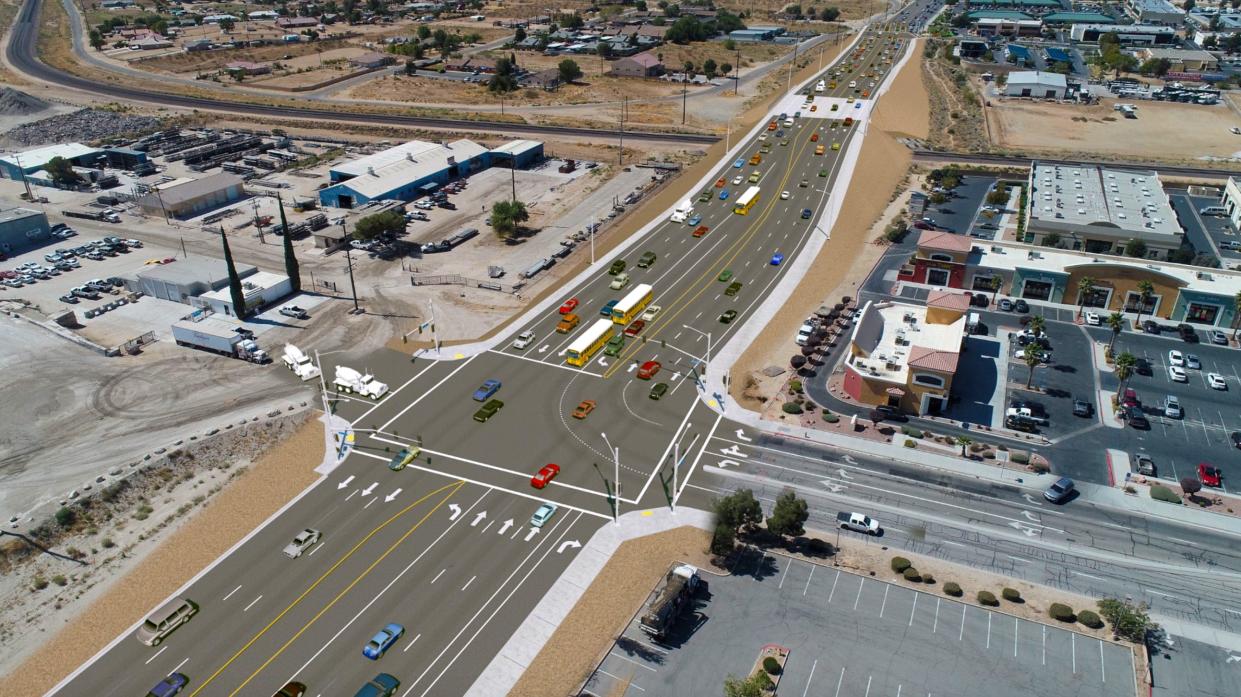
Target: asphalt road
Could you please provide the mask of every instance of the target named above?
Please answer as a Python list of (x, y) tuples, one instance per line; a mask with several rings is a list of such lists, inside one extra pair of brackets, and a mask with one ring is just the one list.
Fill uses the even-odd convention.
[[(575, 554), (576, 546), (611, 517), (606, 480), (613, 480), (619, 448), (621, 511), (666, 504), (659, 473), (671, 471), (674, 455), (691, 468), (721, 418), (702, 404), (689, 368), (707, 355), (706, 335), (720, 344), (765, 296), (814, 230), (800, 209), (820, 210), (829, 195), (843, 195), (839, 158), (859, 129), (840, 127), (825, 105), (804, 114), (771, 151), (757, 168), (721, 163), (720, 177), (761, 170), (762, 199), (747, 216), (732, 213), (738, 186), (729, 200), (694, 204), (711, 232), (695, 239), (688, 225), (664, 221), (625, 254), (634, 283), (650, 282), (662, 312), (615, 359), (598, 354), (581, 370), (564, 364), (562, 349), (596, 318), (601, 304), (628, 291), (607, 288), (612, 279), (603, 269), (563, 295), (580, 300), (583, 324), (567, 336), (555, 332), (556, 310), (511, 332), (534, 331), (538, 340), (523, 352), (504, 346), (462, 360), (436, 361), (393, 352), (324, 355), (321, 369), (330, 377), (337, 362), (372, 371), (393, 388), (379, 403), (334, 394), (338, 412), (356, 427), (357, 445), (333, 475), (194, 582), (185, 595), (201, 604), (202, 612), (157, 649), (125, 636), (59, 692), (65, 695), (135, 694), (147, 689), (173, 669), (192, 677), (186, 695), (270, 694), (293, 677), (310, 685), (311, 694), (347, 694), (380, 669), (402, 679), (401, 695), (461, 694)], [(486, 423), (474, 422), (473, 390), (487, 378), (501, 379), (504, 408)], [(364, 642), (388, 622), (402, 623), (407, 634), (375, 664), (360, 655)], [(873, 69), (884, 76), (879, 44), (864, 49), (829, 97), (853, 96), (847, 82)], [(324, 532), (323, 546), (297, 560), (284, 559), (279, 550), (304, 526)], [(401, 473), (385, 468), (392, 451), (419, 441), (423, 454)], [(549, 461), (561, 465), (561, 475), (541, 492), (530, 487), (529, 476)], [(539, 533), (527, 521), (543, 499), (554, 501), (560, 510)], [(664, 365), (654, 381), (636, 380), (633, 365), (651, 359)], [(744, 286), (738, 296), (725, 296), (717, 276), (727, 267)], [(568, 417), (580, 400), (590, 398), (600, 405), (585, 421)], [(637, 257), (649, 249), (659, 256), (650, 269), (636, 269)], [(656, 382), (667, 382), (670, 392), (660, 401), (647, 397)], [(734, 325), (721, 324), (717, 317), (728, 308), (740, 313)], [(814, 156), (813, 132), (826, 147), (824, 156)], [(786, 266), (768, 263), (776, 250), (786, 255)], [(763, 143), (756, 140), (743, 150), (746, 161)]]

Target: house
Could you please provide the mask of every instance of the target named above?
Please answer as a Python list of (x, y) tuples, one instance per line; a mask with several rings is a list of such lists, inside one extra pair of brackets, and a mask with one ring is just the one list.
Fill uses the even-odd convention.
[(609, 74), (615, 77), (630, 77), (647, 78), (659, 76), (664, 70), (664, 66), (655, 55), (648, 52), (644, 52), (628, 57), (624, 57), (612, 62)]
[(133, 50), (147, 50), (169, 48), (173, 46), (173, 42), (161, 36), (155, 35), (149, 35), (129, 43), (129, 48)]
[(278, 19), (279, 15), (278, 13), (272, 10), (258, 10), (247, 13), (247, 18), (252, 21), (271, 20)]
[(1052, 99), (1063, 99), (1067, 86), (1066, 77), (1062, 74), (1038, 71), (1018, 71), (1009, 74), (1004, 90), (1005, 96), (1018, 97), (1028, 97)]
[(388, 54), (375, 52), (369, 52), (349, 59), (350, 64), (357, 68), (368, 69), (377, 69), (395, 62), (395, 58), (392, 54)]
[(562, 83), (558, 69), (552, 68), (536, 72), (526, 76), (521, 81), (521, 86), (553, 91), (557, 89)]
[(317, 27), (319, 23), (318, 19), (311, 17), (284, 17), (276, 20), (276, 25), (284, 29), (304, 29)]
[(226, 64), (225, 71), (229, 73), (237, 73), (248, 76), (253, 75), (267, 74), (271, 72), (271, 65), (264, 63), (258, 63), (246, 61), (236, 61)]
[(107, 10), (113, 10), (124, 9), (137, 6), (136, 0), (104, 0), (100, 5), (101, 8)]
[(186, 52), (194, 52), (211, 50), (214, 46), (213, 40), (204, 38), (187, 41), (183, 46), (183, 50)]

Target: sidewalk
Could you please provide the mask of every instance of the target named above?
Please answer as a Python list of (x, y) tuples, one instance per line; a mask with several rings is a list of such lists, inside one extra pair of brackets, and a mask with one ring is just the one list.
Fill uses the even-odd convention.
[(621, 516), (619, 525), (608, 523), (598, 530), (582, 548), (569, 566), (560, 576), (466, 692), (466, 697), (501, 697), (509, 692), (605, 566), (620, 545), (626, 541), (689, 525), (710, 531), (712, 514), (698, 509), (679, 508), (675, 514), (665, 508), (636, 511)]

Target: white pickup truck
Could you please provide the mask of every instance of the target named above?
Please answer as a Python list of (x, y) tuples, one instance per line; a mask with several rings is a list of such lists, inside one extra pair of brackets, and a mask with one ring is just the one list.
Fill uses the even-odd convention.
[(841, 512), (837, 514), (837, 520), (840, 528), (851, 530), (877, 536), (881, 530), (878, 521), (862, 514), (851, 512)]

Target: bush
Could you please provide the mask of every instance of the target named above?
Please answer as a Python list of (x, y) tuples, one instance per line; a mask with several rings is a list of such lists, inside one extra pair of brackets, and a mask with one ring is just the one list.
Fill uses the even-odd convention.
[(1007, 587), (1002, 589), (1001, 596), (1007, 601), (1015, 603), (1019, 603), (1023, 602), (1020, 592), (1016, 589)]
[(999, 603), (994, 594), (988, 591), (979, 591), (977, 594), (977, 599), (980, 604), (987, 606), (998, 606)]
[(1029, 464), (1030, 458), (1029, 452), (1024, 450), (1012, 450), (1010, 453), (1010, 460), (1015, 463), (1024, 465)]
[(901, 428), (902, 435), (903, 434), (911, 437), (920, 439), (924, 437), (924, 433), (918, 429), (906, 426)]
[(1099, 615), (1092, 611), (1088, 610), (1084, 610), (1077, 615), (1077, 621), (1085, 626), (1094, 629), (1102, 628), (1105, 625)]
[(962, 588), (955, 582), (948, 582), (944, 584), (943, 589), (946, 594), (953, 597), (960, 597), (964, 594)]
[(838, 423), (839, 419), (838, 415), (830, 413), (824, 413), (822, 416), (823, 421), (830, 423)]
[(799, 393), (803, 392), (803, 386), (801, 381), (795, 379), (789, 381), (788, 387), (790, 392), (795, 393)]
[(1030, 469), (1035, 473), (1040, 474), (1045, 474), (1050, 472), (1050, 467), (1044, 463), (1041, 462), (1030, 465)]
[(917, 445), (915, 441), (911, 439), (906, 439), (904, 442), (904, 447), (908, 448), (913, 449), (917, 447)]
[(922, 574), (922, 582), (926, 584), (934, 584), (936, 581), (932, 574)]
[(63, 587), (67, 584), (67, 580), (65, 576), (59, 574), (52, 577), (52, 582), (59, 586)]
[(793, 402), (787, 402), (782, 405), (782, 410), (787, 414), (802, 414), (804, 410), (800, 404)]
[(905, 580), (912, 582), (922, 582), (922, 575), (917, 571), (917, 569), (911, 566), (903, 571), (902, 574)]
[(44, 577), (40, 576), (36, 576), (33, 581), (32, 586), (34, 590), (42, 590), (46, 588), (50, 584)]
[(762, 664), (763, 670), (770, 674), (776, 675), (781, 672), (781, 667), (778, 660), (771, 656), (763, 658)]
[(1157, 629), (1157, 625), (1150, 620), (1145, 603), (1135, 605), (1122, 600), (1111, 598), (1107, 598), (1098, 601), (1099, 613), (1112, 627), (1114, 634), (1136, 643), (1144, 640), (1148, 632)]
[(1182, 501), (1176, 493), (1167, 487), (1160, 485), (1153, 485), (1150, 490), (1150, 494), (1153, 499), (1179, 505)]
[(893, 571), (899, 574), (912, 567), (911, 561), (903, 557), (897, 556), (891, 559), (890, 565)]
[(1062, 622), (1072, 622), (1076, 621), (1076, 616), (1071, 607), (1061, 603), (1053, 603), (1048, 609), (1048, 613), (1052, 618)]
[(76, 519), (76, 513), (71, 509), (67, 507), (61, 507), (55, 514), (55, 520), (60, 527), (65, 528), (72, 526)]
[(711, 553), (719, 556), (725, 556), (731, 553), (735, 546), (735, 538), (736, 534), (732, 527), (724, 523), (718, 523), (715, 528), (710, 545), (710, 549)]
[(101, 544), (105, 549), (109, 549), (115, 546), (115, 542), (109, 537), (105, 537), (101, 542)]

